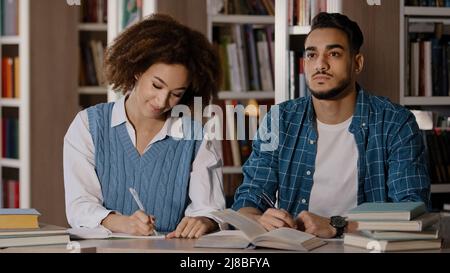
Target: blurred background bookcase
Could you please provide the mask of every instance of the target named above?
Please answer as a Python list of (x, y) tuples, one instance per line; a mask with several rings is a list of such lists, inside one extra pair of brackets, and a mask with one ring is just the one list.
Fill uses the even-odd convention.
[[(249, 129), (251, 118), (258, 119), (259, 115), (258, 111), (251, 111), (248, 105), (256, 107), (252, 110), (258, 109), (259, 105), (266, 105), (268, 111), (274, 103), (275, 93), (274, 88), (275, 80), (274, 76), (275, 72), (274, 60), (275, 48), (275, 35), (274, 31), (275, 15), (275, 3), (280, 1), (268, 0), (246, 1), (227, 0), (223, 1), (207, 0), (207, 35), (217, 51), (221, 61), (223, 80), (217, 99), (213, 102), (224, 110), (224, 129), (222, 145), (224, 189), (227, 202), (227, 207), (231, 206), (236, 188), (240, 185), (243, 179), (242, 170), (242, 165), (248, 158), (251, 152), (252, 139), (256, 128)], [(227, 117), (226, 105), (241, 105), (246, 108), (245, 121), (245, 139), (238, 139), (235, 133), (237, 126), (237, 114), (230, 112)], [(227, 119), (232, 115), (234, 119)]]
[(28, 24), (30, 8), (28, 0), (21, 0), (19, 6), (19, 1), (13, 0), (5, 0), (0, 2), (0, 45), (1, 49), (0, 53), (2, 64), (0, 68), (1, 73), (1, 89), (0, 108), (1, 124), (0, 133), (1, 144), (0, 174), (1, 178), (0, 193), (0, 207), (11, 208), (26, 207), (30, 206), (30, 165), (29, 134), (30, 130), (29, 107), (30, 86), (29, 81), (29, 73), (30, 51), (29, 34), (30, 30)]
[(442, 209), (443, 204), (450, 203), (450, 67), (450, 1), (442, 0), (425, 1), (421, 0), (401, 0), (400, 5), (400, 60), (401, 64), (400, 69), (400, 103), (413, 110), (417, 110), (417, 114), (421, 116), (423, 133), (428, 155), (430, 176), (432, 183), (432, 193), (433, 209)]

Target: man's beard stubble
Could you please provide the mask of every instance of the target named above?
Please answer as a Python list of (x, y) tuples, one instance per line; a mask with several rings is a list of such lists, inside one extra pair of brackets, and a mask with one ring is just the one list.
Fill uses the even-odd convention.
[(352, 78), (348, 77), (339, 82), (338, 86), (332, 89), (325, 92), (318, 92), (314, 90), (310, 87), (310, 85), (307, 81), (306, 84), (311, 93), (316, 99), (323, 100), (335, 100), (340, 98), (343, 97), (344, 93), (349, 87), (351, 83), (351, 79)]

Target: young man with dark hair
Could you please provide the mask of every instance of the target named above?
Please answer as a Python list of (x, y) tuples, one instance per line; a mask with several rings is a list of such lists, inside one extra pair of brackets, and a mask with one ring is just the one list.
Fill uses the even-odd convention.
[[(243, 167), (244, 181), (237, 191), (233, 208), (255, 219), (269, 230), (285, 226), (294, 227), (324, 238), (340, 237), (343, 232), (356, 231), (356, 223), (346, 221), (343, 216), (351, 209), (364, 202), (389, 202), (422, 201), (429, 205), (430, 183), (424, 153), (424, 146), (414, 116), (404, 107), (391, 103), (388, 99), (371, 95), (357, 84), (356, 79), (363, 69), (364, 58), (360, 51), (364, 38), (359, 26), (344, 15), (321, 13), (314, 18), (311, 31), (305, 41), (304, 66), (307, 83), (311, 96), (282, 103), (279, 107), (278, 147), (271, 152), (260, 148), (265, 142), (261, 132), (271, 130), (269, 122), (261, 129), (253, 144), (253, 153)], [(277, 193), (279, 209), (271, 208), (263, 196), (275, 200)]]

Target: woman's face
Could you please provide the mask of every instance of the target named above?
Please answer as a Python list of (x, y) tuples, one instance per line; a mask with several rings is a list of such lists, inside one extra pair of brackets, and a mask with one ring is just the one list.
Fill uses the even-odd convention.
[(156, 63), (149, 68), (138, 78), (135, 90), (133, 91), (140, 111), (146, 118), (161, 118), (166, 112), (170, 111), (173, 107), (179, 103), (189, 85), (188, 76), (188, 72), (185, 66), (177, 64), (172, 64)]

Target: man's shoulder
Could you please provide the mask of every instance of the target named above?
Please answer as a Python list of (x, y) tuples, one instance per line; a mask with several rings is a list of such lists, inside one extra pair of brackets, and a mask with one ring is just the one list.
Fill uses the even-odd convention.
[(283, 120), (289, 120), (290, 118), (295, 116), (302, 115), (305, 111), (309, 102), (309, 98), (307, 97), (302, 97), (295, 99), (289, 100), (279, 104), (278, 107), (279, 105), (280, 114)]
[(394, 120), (399, 119), (398, 121), (409, 118), (412, 114), (407, 108), (391, 101), (389, 98), (385, 97), (368, 94), (369, 105), (371, 114), (379, 115), (383, 115), (383, 117), (392, 119)]

